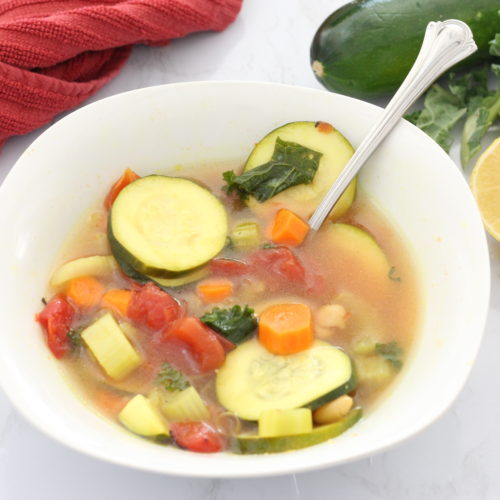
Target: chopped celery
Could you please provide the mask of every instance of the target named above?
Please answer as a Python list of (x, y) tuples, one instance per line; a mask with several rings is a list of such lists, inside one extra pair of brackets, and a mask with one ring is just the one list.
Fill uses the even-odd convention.
[(151, 401), (141, 394), (136, 394), (127, 404), (119, 414), (118, 419), (128, 429), (137, 434), (150, 437), (162, 435), (169, 435), (169, 430), (167, 425), (155, 409)]
[(357, 355), (369, 355), (375, 353), (376, 343), (372, 336), (368, 335), (362, 335), (353, 339), (351, 345), (353, 353)]
[(376, 356), (363, 356), (355, 358), (355, 365), (357, 377), (359, 383), (366, 383), (378, 385), (383, 385), (389, 382), (395, 375), (395, 370), (387, 360), (380, 356), (374, 355)]
[(297, 408), (286, 410), (268, 410), (261, 413), (258, 422), (258, 433), (260, 437), (267, 437), (286, 436), (298, 434), (303, 434), (311, 432), (313, 428), (312, 417), (312, 411), (308, 408)]
[(235, 249), (239, 250), (243, 250), (255, 248), (260, 245), (260, 236), (259, 227), (257, 223), (253, 222), (244, 222), (235, 226), (232, 231), (230, 237), (233, 245)]
[(141, 357), (131, 344), (111, 314), (107, 313), (82, 331), (81, 336), (86, 345), (104, 370), (112, 379), (119, 380), (125, 377), (142, 363)]
[(206, 405), (195, 388), (191, 386), (191, 387), (173, 394), (171, 399), (160, 403), (160, 409), (169, 421), (199, 421), (208, 420), (210, 416), (208, 409)]

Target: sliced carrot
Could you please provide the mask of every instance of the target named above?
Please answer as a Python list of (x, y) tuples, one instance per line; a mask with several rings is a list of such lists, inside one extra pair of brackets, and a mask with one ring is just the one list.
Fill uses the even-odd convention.
[(102, 388), (97, 388), (93, 396), (93, 400), (98, 407), (108, 416), (115, 416), (123, 409), (130, 398), (113, 390)]
[(199, 297), (206, 303), (221, 302), (232, 294), (234, 288), (232, 281), (225, 279), (210, 279), (201, 282), (197, 285), (196, 290)]
[(270, 307), (261, 313), (259, 320), (259, 340), (270, 352), (280, 355), (287, 355), (302, 351), (310, 347), (314, 339), (312, 315), (309, 307), (304, 304), (281, 304)]
[(289, 245), (290, 246), (298, 246), (303, 242), (309, 231), (309, 225), (294, 213), (287, 209), (280, 209), (276, 214), (271, 230), (271, 240), (276, 243)]
[(126, 316), (132, 293), (131, 290), (121, 289), (111, 289), (104, 294), (101, 300), (102, 307), (110, 309), (115, 312), (123, 316)]
[(89, 276), (84, 276), (70, 280), (66, 292), (67, 296), (75, 306), (84, 309), (91, 308), (98, 305), (103, 294), (103, 285), (93, 277)]
[(113, 185), (105, 199), (104, 204), (105, 208), (109, 210), (116, 198), (123, 188), (140, 177), (134, 171), (127, 167), (120, 179)]

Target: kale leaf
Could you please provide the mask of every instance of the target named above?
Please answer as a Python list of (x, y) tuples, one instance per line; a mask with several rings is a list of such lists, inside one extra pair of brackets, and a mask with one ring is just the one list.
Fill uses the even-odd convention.
[(403, 350), (399, 345), (397, 341), (392, 341), (388, 343), (375, 343), (375, 350), (378, 354), (382, 356), (397, 370), (401, 369), (403, 363), (402, 362), (401, 358), (403, 354)]
[(471, 158), (475, 156), (481, 149), (481, 141), (491, 126), (500, 116), (500, 88), (495, 92), (489, 94), (478, 101), (474, 102), (473, 108), (471, 107), (464, 125), (461, 140), (461, 160), (463, 166), (467, 165)]
[(82, 326), (68, 330), (67, 336), (69, 340), (71, 351), (74, 351), (84, 344), (81, 335), (81, 334), (85, 327)]
[(292, 186), (311, 183), (317, 170), (322, 153), (314, 151), (297, 143), (284, 141), (277, 137), (274, 151), (270, 161), (238, 175), (231, 171), (223, 172), (223, 178), (227, 185), (223, 188), (228, 194), (235, 193), (244, 199), (251, 195), (261, 203), (271, 198), (280, 192)]
[(254, 314), (254, 310), (246, 305), (243, 309), (240, 305), (235, 305), (229, 309), (224, 309), (216, 307), (210, 312), (203, 315), (200, 319), (201, 321), (222, 335), (234, 344), (239, 344), (249, 337), (257, 327), (258, 323)]
[(425, 132), (439, 144), (445, 151), (449, 152), (453, 139), (451, 131), (456, 124), (466, 114), (466, 109), (460, 101), (458, 97), (437, 84), (430, 88), (425, 97), (423, 110), (415, 112), (405, 117)]
[[(448, 83), (449, 91), (437, 84), (433, 85), (427, 92), (424, 101), (424, 108), (404, 116), (411, 122), (423, 130), (429, 135), (448, 152), (453, 141), (451, 130), (464, 116), (466, 117), (462, 132), (460, 152), (462, 166), (466, 166), (469, 162), (481, 150), (481, 141), (489, 129), (500, 117), (500, 87), (493, 90), (488, 89), (489, 74), (487, 65), (482, 68), (473, 70), (460, 76), (449, 72)], [(492, 56), (500, 56), (500, 33), (497, 33), (494, 39), (489, 42), (490, 46), (489, 51)], [(500, 64), (493, 63), (490, 67), (492, 74), (500, 78)]]
[[(490, 45), (489, 52), (491, 55), (498, 56), (500, 57), (500, 33), (497, 33), (494, 39), (489, 42)], [(500, 16), (500, 12), (499, 10), (499, 14)]]
[(156, 383), (161, 386), (166, 390), (170, 392), (180, 391), (185, 389), (189, 387), (190, 385), (188, 381), (184, 375), (179, 371), (174, 368), (168, 363), (164, 363), (156, 378)]

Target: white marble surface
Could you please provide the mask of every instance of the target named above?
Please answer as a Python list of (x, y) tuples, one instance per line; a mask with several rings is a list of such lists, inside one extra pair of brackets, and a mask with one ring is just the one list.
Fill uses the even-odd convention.
[[(0, 500), (71, 500), (106, 499), (135, 500), (139, 498), (157, 499), (264, 500), (320, 500), (330, 498), (357, 500), (495, 500), (500, 498), (500, 399), (498, 395), (500, 344), (498, 328), (500, 324), (500, 244), (490, 241), (493, 285), (490, 312), (482, 346), (469, 380), (452, 408), (427, 430), (396, 448), (368, 459), (331, 469), (291, 476), (250, 480), (194, 480), (173, 478), (125, 469), (83, 456), (54, 442), (35, 429), (14, 411), (4, 395), (0, 392)], [(345, 0), (245, 0), (242, 12), (236, 22), (224, 32), (198, 34), (176, 41), (164, 48), (137, 47), (122, 73), (91, 100), (136, 88), (170, 82), (231, 79), (281, 82), (319, 88), (309, 68), (308, 59), (309, 44), (317, 26), (333, 10), (343, 4)], [(21, 153), (42, 131), (10, 140), (0, 154), (0, 182), (4, 178)]]

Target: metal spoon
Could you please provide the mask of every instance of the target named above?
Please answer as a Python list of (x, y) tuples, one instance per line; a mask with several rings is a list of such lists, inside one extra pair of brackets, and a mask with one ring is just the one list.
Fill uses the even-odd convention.
[(472, 33), (468, 25), (458, 20), (451, 20), (440, 22), (430, 22), (427, 27), (422, 45), (416, 61), (400, 87), (391, 100), (378, 120), (356, 150), (354, 154), (321, 202), (309, 220), (309, 224), (312, 229), (318, 230), (326, 217), (354, 177), (370, 156), (406, 111), (431, 84), (446, 70), (472, 53), (477, 49)]

